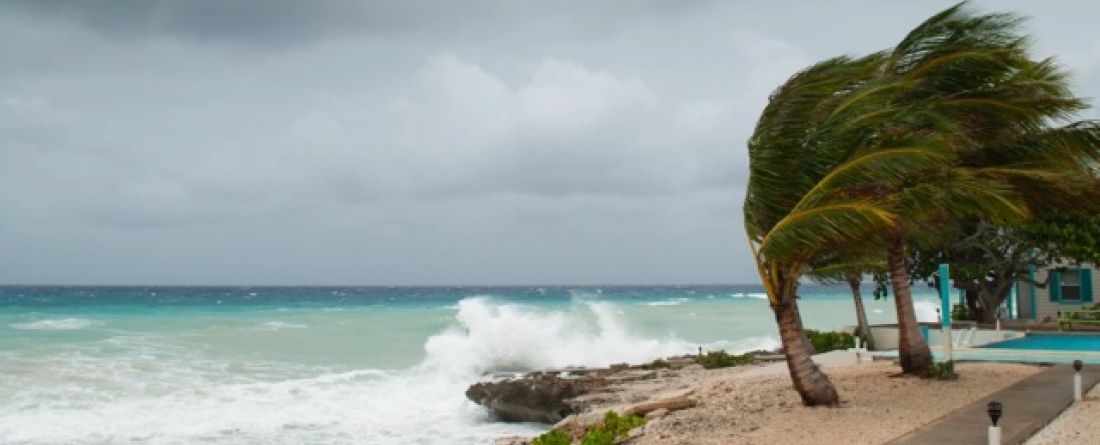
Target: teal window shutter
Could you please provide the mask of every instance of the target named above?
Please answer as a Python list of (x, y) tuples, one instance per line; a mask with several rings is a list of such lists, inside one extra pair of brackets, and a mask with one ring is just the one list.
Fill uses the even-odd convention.
[(1056, 269), (1050, 269), (1050, 278), (1048, 282), (1048, 285), (1050, 301), (1055, 302), (1060, 302), (1062, 294), (1061, 272)]
[(1083, 267), (1079, 269), (1081, 302), (1093, 302), (1093, 290), (1091, 274), (1092, 269)]

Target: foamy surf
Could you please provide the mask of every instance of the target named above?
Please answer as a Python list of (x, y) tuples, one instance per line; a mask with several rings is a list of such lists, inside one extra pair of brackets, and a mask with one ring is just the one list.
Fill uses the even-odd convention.
[(914, 309), (918, 322), (940, 322), (940, 302), (936, 300), (922, 299), (914, 298), (913, 303)]
[(425, 345), (427, 356), (424, 366), (445, 368), (467, 373), (472, 376), (495, 371), (520, 371), (571, 366), (599, 366), (624, 362), (638, 363), (661, 357), (690, 353), (696, 346), (691, 343), (673, 338), (663, 340), (644, 338), (629, 331), (613, 304), (589, 301), (576, 301), (566, 310), (547, 310), (521, 305), (497, 302), (485, 296), (461, 300), (455, 318), (459, 325), (429, 339)]
[[(346, 445), (413, 443), (429, 445), (483, 445), (502, 435), (538, 433), (540, 426), (493, 423), (484, 409), (464, 399), (465, 388), (495, 371), (519, 371), (570, 366), (600, 366), (623, 362), (639, 363), (661, 357), (690, 353), (700, 346), (677, 338), (649, 338), (633, 330), (618, 304), (578, 297), (563, 306), (528, 306), (483, 296), (461, 299), (452, 310), (452, 324), (424, 340), (422, 362), (406, 370), (340, 369), (236, 356), (228, 357), (206, 348), (186, 348), (199, 334), (215, 336), (205, 341), (232, 342), (249, 337), (248, 330), (219, 329), (191, 331), (179, 339), (156, 335), (129, 335), (105, 340), (83, 352), (40, 357), (25, 355), (0, 355), (0, 368), (25, 370), (17, 379), (0, 382), (0, 394), (19, 394), (0, 404), (0, 437), (17, 444), (198, 444), (239, 445), (260, 443), (278, 445), (303, 444)], [(306, 338), (319, 327), (289, 318), (261, 321), (251, 326)], [(771, 339), (748, 339), (704, 346), (708, 349), (748, 350), (771, 346)], [(35, 322), (35, 328), (88, 325), (79, 321), (47, 320)], [(342, 313), (317, 311), (330, 317), (348, 317)], [(51, 369), (50, 373), (34, 373), (33, 369)]]
[(266, 331), (277, 331), (287, 329), (303, 329), (308, 327), (308, 325), (304, 324), (284, 322), (280, 321), (270, 321), (264, 323), (256, 329)]
[(691, 300), (687, 298), (676, 298), (668, 300), (644, 303), (644, 305), (649, 306), (679, 306)]
[(76, 318), (67, 318), (63, 319), (49, 319), (29, 322), (10, 324), (9, 327), (14, 329), (29, 330), (76, 330), (104, 326), (103, 322), (95, 320)]
[[(644, 362), (657, 358), (719, 349), (734, 353), (779, 347), (773, 318), (759, 286), (709, 287), (503, 288), (342, 289), (337, 302), (331, 289), (208, 289), (204, 288), (96, 289), (94, 295), (63, 289), (19, 289), (28, 296), (4, 296), (18, 304), (0, 309), (0, 442), (24, 445), (70, 444), (81, 445), (162, 444), (175, 445), (300, 444), (335, 445), (367, 444), (484, 445), (501, 435), (537, 433), (543, 427), (490, 422), (485, 410), (464, 399), (465, 388), (495, 372)], [(804, 316), (807, 327), (828, 328), (854, 321), (850, 295), (842, 287), (824, 294), (807, 286)], [(894, 302), (866, 301), (872, 322), (891, 322)]]

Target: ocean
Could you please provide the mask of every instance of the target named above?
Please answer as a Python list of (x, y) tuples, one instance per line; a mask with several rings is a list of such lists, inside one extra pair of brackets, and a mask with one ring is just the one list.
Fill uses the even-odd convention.
[[(144, 444), (487, 445), (497, 436), (541, 433), (545, 426), (493, 422), (482, 408), (464, 399), (465, 387), (494, 373), (569, 366), (595, 366), (692, 353), (699, 349), (738, 352), (779, 347), (775, 324), (761, 286), (362, 287), (0, 287), (0, 443), (7, 445)], [(847, 286), (802, 286), (800, 307), (807, 328), (826, 329), (855, 324), (854, 306)], [(864, 299), (871, 323), (894, 322), (893, 300)], [(930, 289), (915, 287), (919, 319), (935, 321), (937, 302)]]

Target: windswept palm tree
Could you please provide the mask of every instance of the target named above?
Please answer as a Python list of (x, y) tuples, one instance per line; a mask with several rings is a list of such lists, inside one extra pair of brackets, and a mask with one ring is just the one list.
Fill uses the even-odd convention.
[[(744, 207), (745, 225), (756, 264), (778, 324), (782, 344), (794, 385), (806, 405), (836, 405), (839, 401), (835, 388), (810, 358), (811, 349), (800, 326), (796, 296), (799, 279), (812, 268), (817, 258), (865, 241), (868, 234), (879, 233), (895, 225), (896, 218), (889, 201), (877, 201), (857, 192), (864, 183), (898, 187), (912, 174), (943, 164), (952, 152), (941, 145), (914, 138), (911, 145), (900, 144), (892, 148), (871, 152), (850, 141), (833, 138), (830, 130), (849, 120), (851, 113), (862, 111), (860, 103), (851, 103), (854, 95), (873, 97), (880, 94), (893, 94), (890, 87), (874, 84), (883, 60), (882, 53), (856, 59), (841, 57), (819, 63), (795, 75), (773, 93), (749, 142), (750, 174)], [(852, 124), (849, 131), (858, 132), (865, 128)]]
[[(1051, 128), (1052, 123), (1066, 120), (1085, 105), (1068, 91), (1066, 73), (1050, 60), (1033, 61), (1028, 54), (1028, 39), (1017, 31), (1022, 19), (1014, 14), (973, 14), (961, 3), (930, 18), (910, 32), (890, 53), (883, 69), (883, 78), (912, 86), (879, 108), (901, 110), (879, 125), (882, 134), (930, 132), (940, 134), (952, 149), (955, 161), (947, 168), (920, 173), (901, 188), (886, 191), (879, 196), (896, 201), (897, 222), (886, 234), (886, 248), (900, 331), (899, 358), (905, 372), (924, 374), (932, 367), (931, 353), (918, 331), (905, 260), (905, 244), (928, 245), (965, 219), (977, 217), (996, 224), (1018, 223), (1029, 216), (1029, 195), (1039, 191), (1054, 192), (1069, 178), (1080, 178), (1083, 158), (1094, 159), (1098, 147), (1087, 142), (1094, 134), (1078, 125)], [(874, 113), (860, 119), (874, 120), (882, 114)]]
[[(885, 252), (898, 316), (900, 361), (904, 372), (924, 375), (931, 370), (932, 353), (918, 331), (905, 260), (905, 245), (933, 245), (965, 218), (980, 217), (995, 223), (1010, 223), (1028, 217), (1028, 201), (1018, 188), (1021, 181), (1047, 181), (1058, 174), (1059, 162), (1037, 163), (1039, 159), (1081, 156), (1079, 145), (1088, 136), (1076, 131), (1050, 131), (1050, 122), (1066, 118), (1083, 105), (1065, 89), (1064, 74), (1048, 61), (1029, 60), (1026, 39), (1015, 32), (1021, 19), (1011, 14), (974, 15), (961, 4), (935, 15), (914, 29), (893, 50), (856, 59), (844, 57), (826, 60), (794, 76), (772, 95), (749, 142), (750, 175), (744, 211), (750, 243), (778, 322), (792, 377), (806, 404), (835, 403), (835, 392), (809, 359), (797, 355), (805, 350), (798, 325), (795, 291), (799, 278), (841, 250), (877, 245)], [(1051, 133), (1032, 145), (1046, 150), (1041, 158), (1016, 143)]]
[(861, 252), (854, 249), (839, 251), (830, 255), (826, 255), (817, 260), (808, 273), (809, 278), (820, 284), (846, 283), (851, 291), (854, 303), (857, 320), (856, 332), (863, 340), (866, 347), (874, 350), (875, 344), (866, 313), (861, 290), (862, 280), (865, 274), (884, 274), (886, 270), (886, 264), (881, 254), (881, 249), (876, 246), (872, 246), (871, 250)]

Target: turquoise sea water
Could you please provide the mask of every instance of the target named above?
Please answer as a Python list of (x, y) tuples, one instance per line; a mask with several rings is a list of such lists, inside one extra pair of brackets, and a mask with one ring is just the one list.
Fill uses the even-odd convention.
[[(484, 411), (464, 398), (465, 387), (492, 372), (643, 361), (705, 349), (737, 352), (778, 346), (775, 325), (760, 286), (607, 287), (326, 287), (320, 288), (170, 287), (0, 287), (0, 444), (486, 444), (499, 435), (535, 433), (543, 426), (493, 423)], [(848, 288), (804, 286), (801, 305), (806, 327), (822, 329), (854, 324), (853, 304)], [(893, 301), (866, 300), (872, 323), (893, 322)], [(934, 321), (936, 303), (931, 294), (921, 294), (917, 306), (919, 318)]]

